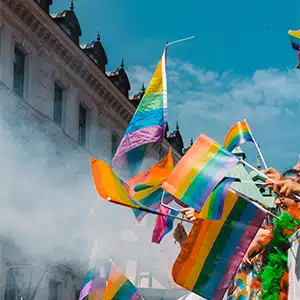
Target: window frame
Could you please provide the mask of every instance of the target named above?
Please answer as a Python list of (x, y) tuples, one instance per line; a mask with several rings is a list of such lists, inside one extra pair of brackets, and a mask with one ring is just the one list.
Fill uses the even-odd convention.
[[(17, 37), (13, 35), (12, 52), (12, 58), (11, 69), (12, 67), (11, 87), (12, 91), (19, 97), (24, 100), (28, 100), (29, 91), (29, 87), (30, 89), (29, 83), (31, 78), (30, 69), (29, 71), (30, 66), (31, 56), (31, 52), (26, 49), (25, 46), (26, 43), (25, 40), (18, 39)], [(14, 91), (14, 78), (15, 80), (14, 71), (14, 62), (15, 52), (16, 46), (18, 49), (22, 51), (25, 56), (24, 63), (24, 74), (23, 91), (23, 95), (21, 96)]]
[[(53, 111), (52, 118), (55, 124), (56, 124), (59, 126), (64, 127), (65, 120), (66, 104), (66, 90), (65, 86), (59, 81), (60, 80), (54, 79), (53, 86), (53, 98), (52, 96), (53, 102)], [(56, 90), (56, 86), (60, 87), (62, 91), (61, 110), (61, 118), (60, 123), (55, 120), (55, 100)]]
[[(78, 144), (83, 147), (86, 148), (88, 148), (88, 144), (89, 138), (88, 139), (89, 125), (89, 110), (88, 108), (83, 102), (79, 101), (78, 108)], [(81, 143), (80, 122), (80, 107), (82, 107), (85, 111), (85, 138), (84, 143)]]

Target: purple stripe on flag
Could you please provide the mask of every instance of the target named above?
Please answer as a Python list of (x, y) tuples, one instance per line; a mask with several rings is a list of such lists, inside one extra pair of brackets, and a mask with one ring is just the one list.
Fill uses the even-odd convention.
[(92, 280), (86, 284), (82, 290), (81, 289), (80, 295), (78, 300), (82, 300), (83, 299), (91, 293), (95, 291), (100, 289), (104, 289), (106, 285), (105, 279), (103, 277), (102, 279), (94, 280)]
[(145, 128), (130, 133), (123, 138), (121, 142), (113, 159), (113, 165), (118, 166), (122, 166), (125, 162), (126, 159), (125, 154), (129, 151), (142, 145), (161, 141), (163, 139), (164, 131), (164, 126), (153, 126)]
[(243, 258), (250, 244), (255, 236), (263, 221), (265, 217), (265, 213), (262, 210), (258, 209), (255, 216), (245, 231), (230, 261), (229, 261), (223, 276), (219, 284), (215, 294), (212, 299), (215, 300), (222, 299), (225, 292), (229, 286), (232, 279), (236, 273), (237, 269)]

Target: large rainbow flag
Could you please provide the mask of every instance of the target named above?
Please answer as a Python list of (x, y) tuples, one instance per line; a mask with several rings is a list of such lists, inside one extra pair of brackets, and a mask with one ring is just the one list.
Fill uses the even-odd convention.
[(223, 178), (238, 162), (238, 158), (211, 139), (202, 133), (197, 141), (193, 145), (178, 163), (167, 179), (162, 185), (163, 189), (185, 204), (193, 208), (198, 212), (200, 211), (208, 197)]
[(112, 265), (109, 277), (104, 296), (102, 299), (105, 300), (134, 300), (143, 299), (141, 292), (136, 288), (126, 276), (119, 271), (115, 265)]
[(256, 206), (229, 190), (225, 201), (223, 214), (220, 221), (215, 221), (204, 219), (197, 219), (173, 266), (173, 278), (176, 283), (188, 290), (208, 299), (217, 300), (222, 299), (234, 276), (242, 259), (250, 244), (264, 220), (266, 214)]
[(89, 263), (89, 270), (86, 275), (83, 283), (79, 298), (78, 300), (95, 300), (102, 299), (105, 290), (106, 284), (106, 279), (104, 278), (100, 278), (100, 271), (97, 271), (95, 262), (97, 253), (98, 245), (98, 241), (96, 240), (92, 251)]
[[(123, 137), (113, 159), (113, 165), (119, 168), (123, 166), (127, 159), (129, 167), (132, 161), (128, 161), (129, 157), (128, 155), (131, 151), (135, 151), (137, 148), (150, 143), (160, 142), (163, 140), (167, 117), (167, 92), (166, 69), (166, 48), (146, 91)], [(130, 160), (134, 160), (134, 165), (137, 165), (136, 159), (137, 161), (136, 155), (132, 155)], [(139, 156), (138, 160), (142, 160), (142, 156)]]
[(240, 121), (233, 125), (226, 135), (224, 143), (224, 147), (229, 151), (231, 152), (235, 148), (240, 145), (247, 142), (254, 142), (249, 125), (246, 121)]

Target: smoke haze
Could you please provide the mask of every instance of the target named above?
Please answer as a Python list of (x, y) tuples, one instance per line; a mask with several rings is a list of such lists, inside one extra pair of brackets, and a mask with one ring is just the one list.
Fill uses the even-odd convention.
[[(5, 110), (0, 106), (0, 134), (2, 142), (0, 149), (0, 160), (1, 170), (0, 174), (1, 186), (0, 192), (1, 202), (0, 237), (7, 238), (19, 246), (26, 255), (40, 256), (53, 263), (66, 262), (78, 262), (85, 272), (95, 237), (99, 242), (100, 249), (97, 258), (111, 258), (124, 270), (127, 260), (140, 262), (141, 271), (151, 271), (155, 278), (163, 284), (167, 284), (168, 276), (174, 260), (179, 252), (179, 245), (175, 245), (171, 233), (164, 239), (162, 245), (150, 244), (155, 216), (148, 216), (141, 224), (137, 223), (130, 209), (117, 206), (100, 199), (94, 187), (90, 167), (89, 157), (85, 155), (64, 152), (49, 138), (45, 138), (46, 134), (39, 129), (39, 125), (33, 125), (13, 114), (15, 108), (5, 105)], [(10, 260), (22, 259), (20, 254), (10, 252), (6, 254)], [(107, 158), (98, 156), (99, 159), (107, 160)]]

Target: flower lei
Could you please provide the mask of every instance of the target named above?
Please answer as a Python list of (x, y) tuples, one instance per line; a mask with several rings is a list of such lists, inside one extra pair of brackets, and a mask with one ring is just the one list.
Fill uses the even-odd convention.
[(268, 245), (266, 245), (266, 254), (264, 258), (264, 267), (258, 272), (257, 279), (262, 282), (262, 291), (261, 298), (265, 300), (274, 300), (279, 299), (282, 289), (282, 281), (286, 279), (287, 262), (288, 258), (287, 251), (289, 247), (289, 239), (295, 232), (300, 225), (300, 221), (296, 219), (287, 212), (283, 212), (279, 219), (274, 220), (275, 226), (272, 231), (273, 237)]

